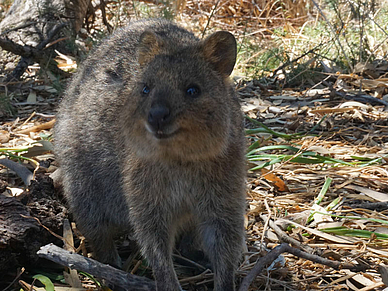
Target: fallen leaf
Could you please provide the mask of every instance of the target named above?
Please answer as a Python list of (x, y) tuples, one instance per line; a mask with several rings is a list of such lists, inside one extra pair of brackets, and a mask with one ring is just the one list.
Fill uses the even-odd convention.
[(4, 143), (8, 142), (10, 138), (10, 134), (9, 132), (4, 130), (0, 130), (0, 143)]
[(48, 152), (52, 152), (54, 151), (54, 147), (52, 143), (48, 141), (47, 141), (42, 140), (37, 142), (31, 147), (27, 149), (29, 150), (24, 154), (22, 155), (25, 157), (33, 157), (38, 156), (44, 154)]
[(25, 129), (18, 131), (17, 132), (17, 133), (22, 134), (27, 134), (31, 132), (34, 132), (39, 131), (45, 129), (49, 129), (53, 127), (55, 123), (55, 119), (52, 120), (48, 122), (46, 122), (42, 124)]
[(27, 104), (36, 104), (37, 100), (37, 96), (35, 92), (34, 91), (30, 91), (30, 92), (27, 98), (26, 103)]
[(346, 186), (343, 188), (352, 189), (358, 191), (378, 201), (383, 202), (388, 201), (388, 194), (376, 191), (363, 187), (351, 184)]
[(271, 182), (276, 186), (278, 190), (282, 192), (289, 191), (289, 190), (284, 181), (278, 177), (274, 174), (273, 173), (269, 173), (270, 171), (264, 168), (261, 169), (262, 177), (268, 181)]
[(19, 163), (6, 159), (0, 159), (0, 163), (13, 171), (21, 178), (26, 186), (28, 186), (33, 178), (33, 173), (26, 168), (26, 167)]

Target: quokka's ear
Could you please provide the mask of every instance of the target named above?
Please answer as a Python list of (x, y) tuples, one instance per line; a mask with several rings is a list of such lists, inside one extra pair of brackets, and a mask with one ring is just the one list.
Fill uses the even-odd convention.
[(231, 33), (224, 31), (219, 31), (212, 34), (206, 38), (203, 42), (203, 53), (206, 60), (212, 64), (214, 68), (224, 76), (229, 76), (233, 70), (236, 60), (237, 50), (237, 46), (236, 41), (234, 37)]
[(146, 31), (141, 34), (138, 46), (138, 61), (140, 65), (143, 65), (151, 61), (161, 50), (164, 45), (163, 41), (159, 36), (154, 33), (150, 31)]

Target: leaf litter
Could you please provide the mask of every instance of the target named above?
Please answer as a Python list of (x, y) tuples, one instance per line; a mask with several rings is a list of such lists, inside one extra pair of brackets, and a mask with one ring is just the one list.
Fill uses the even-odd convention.
[[(388, 213), (387, 192), (388, 188), (387, 145), (388, 112), (385, 105), (371, 105), (365, 102), (344, 100), (341, 96), (330, 97), (330, 90), (320, 90), (313, 94), (287, 90), (283, 96), (275, 92), (262, 92), (260, 88), (254, 85), (254, 81), (240, 82), (238, 87), (246, 120), (247, 134), (250, 145), (247, 156), (249, 161), (248, 186), (248, 202), (249, 206), (247, 232), (249, 253), (260, 252), (255, 242), (264, 236), (267, 246), (281, 242), (276, 236), (267, 236), (268, 228), (264, 228), (264, 222), (259, 217), (260, 213), (271, 215), (271, 219), (282, 225), (288, 235), (317, 250), (332, 252), (330, 258), (337, 261), (368, 264), (368, 271), (356, 273), (346, 270), (336, 270), (291, 256), (285, 255), (287, 262), (278, 269), (287, 268), (288, 272), (281, 277), (276, 278), (274, 270), (261, 275), (261, 281), (257, 280), (252, 290), (259, 290), (271, 282), (271, 290), (277, 290), (275, 286), (281, 286), (296, 290), (380, 290), (384, 287), (379, 266), (388, 264), (388, 246), (387, 235)], [(330, 184), (321, 196), (319, 195), (329, 178)], [(364, 209), (365, 204), (375, 205), (375, 208)], [(261, 207), (263, 199), (268, 204), (268, 208)], [(245, 263), (252, 264), (257, 257)], [(321, 124), (311, 131), (317, 123)]]
[[(247, 241), (244, 261), (238, 270), (238, 277), (243, 278), (254, 265), (258, 258), (266, 253), (265, 249), (272, 248), (281, 242), (275, 232), (260, 218), (261, 214), (270, 215), (270, 219), (280, 226), (287, 235), (323, 254), (332, 260), (357, 264), (366, 264), (369, 268), (364, 272), (354, 272), (347, 270), (337, 270), (287, 254), (256, 278), (249, 290), (259, 290), (265, 286), (271, 286), (271, 290), (331, 290), (383, 290), (382, 278), (388, 261), (388, 191), (387, 142), (388, 114), (384, 105), (352, 104), (338, 96), (330, 100), (329, 93), (307, 97), (298, 92), (287, 91), (283, 98), (280, 92), (262, 94), (259, 87), (248, 81), (238, 83), (237, 88), (246, 118), (247, 141), (251, 147), (247, 154), (249, 166), (248, 176)], [(8, 130), (9, 140), (1, 144), (1, 154), (29, 163), (32, 171), (41, 160), (53, 159), (51, 143), (41, 138), (51, 134), (52, 118), (41, 118), (47, 114), (36, 114), (34, 110), (30, 115), (15, 122), (4, 122), (1, 127)], [(9, 181), (9, 188), (22, 185), (9, 179), (9, 169), (1, 174), (3, 180)], [(363, 208), (367, 203), (381, 208)], [(337, 108), (350, 109), (342, 111), (332, 110)], [(263, 126), (256, 124), (252, 120), (258, 120)], [(330, 179), (329, 185), (324, 183)], [(28, 159), (36, 161), (31, 163)]]

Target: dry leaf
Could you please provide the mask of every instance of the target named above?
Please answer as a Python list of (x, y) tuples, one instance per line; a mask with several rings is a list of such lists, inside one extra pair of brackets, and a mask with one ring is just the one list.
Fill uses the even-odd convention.
[(363, 187), (351, 184), (351, 185), (344, 186), (346, 187), (344, 188), (351, 189), (352, 189), (360, 192), (376, 200), (381, 202), (385, 202), (388, 201), (388, 194), (376, 191)]
[(264, 168), (261, 169), (262, 177), (268, 181), (271, 182), (276, 186), (278, 190), (282, 192), (286, 191), (290, 191), (289, 190), (284, 181), (278, 177), (274, 174), (273, 173), (269, 173), (270, 171)]
[(10, 138), (10, 134), (9, 132), (4, 130), (0, 130), (0, 143), (6, 143), (8, 142)]

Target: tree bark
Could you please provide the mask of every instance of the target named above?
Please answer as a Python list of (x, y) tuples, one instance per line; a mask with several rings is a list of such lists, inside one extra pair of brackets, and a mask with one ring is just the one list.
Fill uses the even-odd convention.
[(47, 68), (58, 72), (56, 65), (52, 60), (55, 55), (55, 49), (65, 54), (73, 54), (75, 49), (74, 40), (76, 35), (82, 26), (83, 20), (86, 14), (90, 0), (15, 0), (13, 4), (0, 24), (0, 46), (4, 49), (23, 57), (11, 77), (18, 79), (23, 73), (27, 66), (37, 61), (43, 68)]
[(31, 251), (31, 239), (35, 242), (33, 237), (35, 237), (34, 233), (36, 233), (40, 228), (38, 224), (34, 219), (30, 218), (31, 214), (24, 205), (13, 197), (6, 197), (0, 194), (0, 263), (0, 273), (6, 270), (11, 266), (16, 266), (21, 258), (18, 254), (23, 249), (23, 257), (29, 256), (28, 253), (34, 256), (33, 252), (37, 247), (35, 246)]
[(39, 259), (36, 253), (41, 246), (54, 241), (58, 243), (59, 239), (54, 237), (53, 233), (58, 233), (62, 226), (63, 221), (67, 216), (67, 209), (59, 202), (54, 189), (52, 181), (49, 177), (42, 175), (38, 175), (36, 180), (33, 180), (25, 193), (17, 197), (10, 197), (0, 194), (0, 283), (5, 272), (13, 269), (19, 266), (26, 266), (35, 262)]

